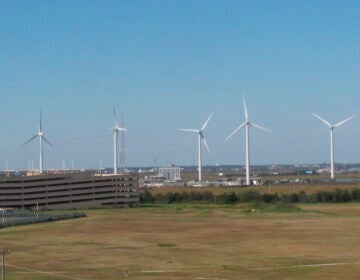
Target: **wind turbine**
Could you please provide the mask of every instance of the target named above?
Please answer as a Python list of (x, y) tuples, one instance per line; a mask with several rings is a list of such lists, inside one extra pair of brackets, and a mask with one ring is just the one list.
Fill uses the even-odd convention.
[(40, 148), (40, 152), (39, 169), (39, 173), (42, 174), (43, 172), (43, 141), (45, 141), (49, 146), (53, 147), (53, 145), (46, 139), (45, 134), (43, 131), (42, 124), (42, 114), (40, 110), (40, 117), (39, 128), (38, 133), (23, 144), (24, 146), (29, 143), (36, 138), (39, 137)]
[(207, 126), (209, 122), (212, 117), (213, 113), (210, 114), (210, 115), (201, 128), (202, 129), (179, 129), (182, 131), (190, 132), (199, 134), (198, 135), (198, 181), (201, 182), (202, 180), (202, 143), (203, 143), (208, 151), (209, 153), (210, 151), (210, 149), (207, 143), (203, 133)]
[(245, 127), (246, 133), (246, 185), (250, 185), (251, 184), (250, 179), (250, 142), (249, 127), (251, 126), (268, 132), (272, 132), (272, 131), (268, 129), (249, 121), (249, 117), (247, 108), (244, 96), (243, 98), (243, 102), (245, 118), (245, 122), (243, 123), (230, 134), (225, 140), (226, 141), (229, 139), (239, 131), (243, 128)]
[(117, 174), (117, 169), (118, 158), (117, 160), (118, 152), (117, 150), (118, 146), (118, 140), (119, 132), (121, 131), (125, 131), (127, 130), (119, 126), (117, 119), (115, 107), (113, 107), (113, 115), (115, 124), (113, 128), (112, 129), (114, 133), (114, 144), (113, 142), (114, 150), (114, 174)]
[(355, 117), (355, 116), (350, 117), (333, 125), (329, 122), (325, 120), (325, 119), (314, 113), (311, 114), (314, 116), (326, 125), (327, 125), (330, 131), (330, 149), (331, 167), (331, 179), (334, 179), (335, 177), (334, 158), (334, 142), (333, 138), (334, 128), (340, 127), (342, 125), (346, 123)]

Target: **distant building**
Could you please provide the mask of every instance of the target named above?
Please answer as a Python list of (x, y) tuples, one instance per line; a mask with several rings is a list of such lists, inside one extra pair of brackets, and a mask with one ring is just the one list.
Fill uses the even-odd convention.
[(164, 178), (166, 180), (176, 181), (181, 180), (181, 168), (179, 167), (169, 167), (167, 168), (159, 168), (159, 171), (158, 176), (160, 176)]

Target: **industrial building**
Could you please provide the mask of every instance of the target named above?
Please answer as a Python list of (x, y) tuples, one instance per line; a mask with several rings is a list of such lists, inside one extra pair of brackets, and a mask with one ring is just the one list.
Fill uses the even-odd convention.
[(159, 168), (159, 171), (158, 176), (162, 177), (166, 180), (170, 180), (175, 181), (181, 180), (181, 168), (179, 167), (171, 166), (173, 167)]
[(138, 178), (131, 175), (102, 175), (102, 176), (77, 173), (77, 174), (44, 175), (32, 176), (22, 176), (0, 177), (0, 208), (33, 208), (38, 206), (41, 209), (78, 209), (108, 207), (120, 207), (137, 206), (139, 202), (138, 185)]

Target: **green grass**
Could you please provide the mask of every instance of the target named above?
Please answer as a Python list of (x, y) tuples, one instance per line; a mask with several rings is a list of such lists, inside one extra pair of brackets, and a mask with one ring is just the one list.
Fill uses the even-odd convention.
[(268, 212), (273, 213), (281, 213), (298, 212), (302, 211), (300, 207), (299, 206), (295, 204), (285, 203), (273, 203), (253, 202), (255, 203), (250, 203), (245, 206), (244, 212), (250, 213), (259, 212), (264, 213)]

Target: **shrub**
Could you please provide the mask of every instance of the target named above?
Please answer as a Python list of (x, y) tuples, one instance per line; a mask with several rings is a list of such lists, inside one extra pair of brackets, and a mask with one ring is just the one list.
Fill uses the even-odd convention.
[(353, 201), (360, 201), (360, 189), (353, 189), (351, 193), (352, 202)]
[(232, 193), (224, 193), (216, 197), (216, 202), (226, 204), (233, 204), (237, 202), (238, 202), (239, 199), (238, 198), (234, 192), (230, 192)]
[(262, 201), (268, 203), (272, 203), (277, 202), (279, 201), (279, 197), (277, 193), (275, 194), (263, 194), (261, 198)]
[(304, 203), (308, 202), (308, 197), (306, 193), (307, 192), (301, 191), (298, 196), (299, 197), (299, 201), (300, 203)]
[(140, 193), (140, 203), (153, 203), (155, 202), (155, 198), (151, 193), (151, 192), (147, 190), (144, 192)]
[(259, 201), (261, 200), (261, 196), (257, 191), (251, 190), (239, 194), (239, 201), (242, 202), (250, 202)]

